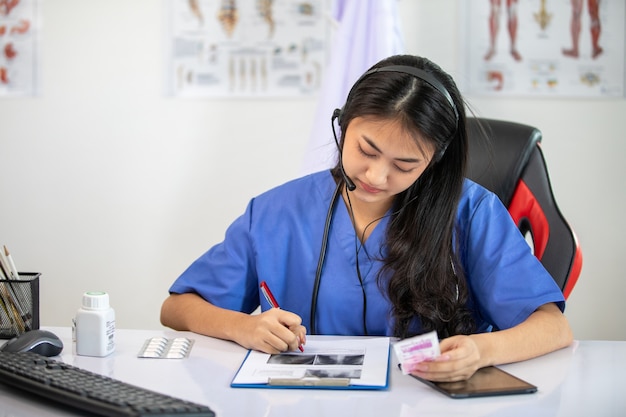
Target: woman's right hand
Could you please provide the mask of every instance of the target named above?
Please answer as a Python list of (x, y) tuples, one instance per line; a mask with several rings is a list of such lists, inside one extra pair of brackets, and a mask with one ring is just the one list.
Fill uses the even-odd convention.
[(273, 308), (259, 314), (249, 315), (241, 324), (235, 341), (246, 348), (272, 354), (296, 350), (306, 342), (306, 328), (301, 325), (302, 321), (300, 317), (294, 313), (277, 308)]
[(271, 309), (259, 314), (249, 314), (218, 307), (208, 302), (195, 293), (185, 293), (183, 294), (172, 294), (164, 301), (161, 311), (161, 323), (176, 330), (185, 331), (190, 331), (209, 336), (233, 341), (247, 348), (269, 353), (278, 353), (297, 349), (306, 342), (306, 328), (301, 324), (302, 320), (299, 316), (291, 312), (276, 308)]

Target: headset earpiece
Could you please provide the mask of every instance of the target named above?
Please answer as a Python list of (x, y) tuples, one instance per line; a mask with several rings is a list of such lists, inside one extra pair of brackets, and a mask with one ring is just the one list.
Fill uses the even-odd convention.
[(337, 108), (333, 112), (331, 119), (331, 124), (335, 142), (339, 153), (339, 164), (342, 175), (347, 188), (349, 191), (353, 191), (356, 189), (356, 185), (354, 183), (346, 173), (343, 165), (342, 156), (342, 150), (339, 143), (335, 129), (335, 119), (337, 119), (340, 124), (341, 110)]

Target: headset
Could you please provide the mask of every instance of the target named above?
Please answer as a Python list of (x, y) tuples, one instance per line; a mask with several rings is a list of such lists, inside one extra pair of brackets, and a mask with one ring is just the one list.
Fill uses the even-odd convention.
[(352, 87), (347, 97), (346, 102), (349, 102), (356, 88), (364, 79), (373, 74), (387, 72), (392, 72), (410, 75), (427, 83), (434, 88), (445, 97), (455, 115), (456, 123), (458, 126), (459, 118), (459, 113), (452, 97), (452, 96), (444, 85), (430, 72), (416, 67), (405, 65), (391, 65), (389, 66), (379, 67), (367, 71), (358, 79)]
[[(445, 97), (451, 108), (455, 116), (455, 129), (452, 138), (458, 129), (459, 119), (459, 113), (451, 95), (444, 85), (431, 73), (422, 69), (406, 65), (391, 65), (372, 69), (366, 72), (355, 82), (347, 96), (346, 102), (349, 102), (356, 88), (362, 80), (371, 75), (378, 73), (391, 72), (407, 74), (419, 79), (427, 83), (438, 91), (441, 95)], [(353, 191), (357, 188), (354, 183), (345, 172), (342, 160), (342, 152), (335, 129), (336, 118), (341, 126), (341, 116), (342, 110), (337, 108), (333, 112), (331, 119), (331, 123), (334, 139), (339, 152), (339, 164), (341, 173), (347, 188), (349, 191)], [(450, 141), (447, 141), (443, 149), (440, 150), (436, 158), (440, 159), (446, 151)]]
[[(393, 65), (371, 69), (364, 73), (355, 83), (348, 94), (346, 102), (349, 102), (356, 88), (364, 78), (377, 73), (391, 72), (407, 74), (426, 82), (446, 98), (455, 116), (455, 129), (452, 138), (458, 129), (459, 119), (459, 113), (451, 95), (445, 87), (432, 73), (415, 67), (404, 65)], [(330, 202), (325, 221), (323, 236), (316, 271), (311, 304), (310, 319), (310, 324), (309, 328), (310, 334), (316, 334), (316, 318), (317, 302), (323, 267), (327, 250), (329, 230), (332, 222), (333, 212), (343, 184), (339, 182), (336, 187)], [(335, 129), (335, 119), (341, 124), (341, 109), (334, 109), (331, 118), (331, 125), (335, 142), (339, 153), (339, 165), (342, 177), (348, 191), (353, 192), (357, 187), (345, 171), (342, 160), (342, 150)], [(358, 262), (358, 249), (356, 256), (357, 268), (357, 274), (363, 294), (363, 322), (364, 334), (368, 335), (366, 322), (367, 300)], [(445, 152), (450, 141), (448, 141), (437, 157), (439, 159)], [(401, 208), (391, 214), (396, 214), (417, 197), (414, 197)]]

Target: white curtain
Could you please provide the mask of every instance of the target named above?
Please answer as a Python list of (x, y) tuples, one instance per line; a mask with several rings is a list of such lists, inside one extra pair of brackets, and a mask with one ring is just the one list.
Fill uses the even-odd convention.
[(305, 152), (302, 168), (302, 175), (330, 168), (335, 165), (337, 152), (331, 129), (331, 117), (334, 109), (341, 108), (352, 85), (369, 67), (387, 56), (404, 53), (404, 44), (397, 11), (397, 0), (335, 0), (332, 6), (332, 18), (336, 25), (331, 45), (330, 59), (325, 71), (312, 130)]

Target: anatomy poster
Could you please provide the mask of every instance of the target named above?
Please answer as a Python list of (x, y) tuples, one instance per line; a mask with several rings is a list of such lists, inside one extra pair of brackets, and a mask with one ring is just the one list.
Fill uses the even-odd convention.
[(38, 0), (0, 0), (0, 97), (27, 96), (35, 96), (38, 92), (38, 42), (37, 37), (39, 5)]
[(166, 87), (168, 95), (180, 97), (290, 97), (315, 94), (319, 89), (327, 51), (328, 20), (325, 0), (300, 1), (296, 0), (170, 0), (166, 3), (169, 29), (166, 41), (168, 45), (168, 58), (166, 64)]
[(583, 97), (623, 97), (625, 92), (625, 38), (626, 2), (622, 0), (461, 0), (462, 38), (461, 44), (463, 75), (460, 79), (465, 93), (492, 96)]

